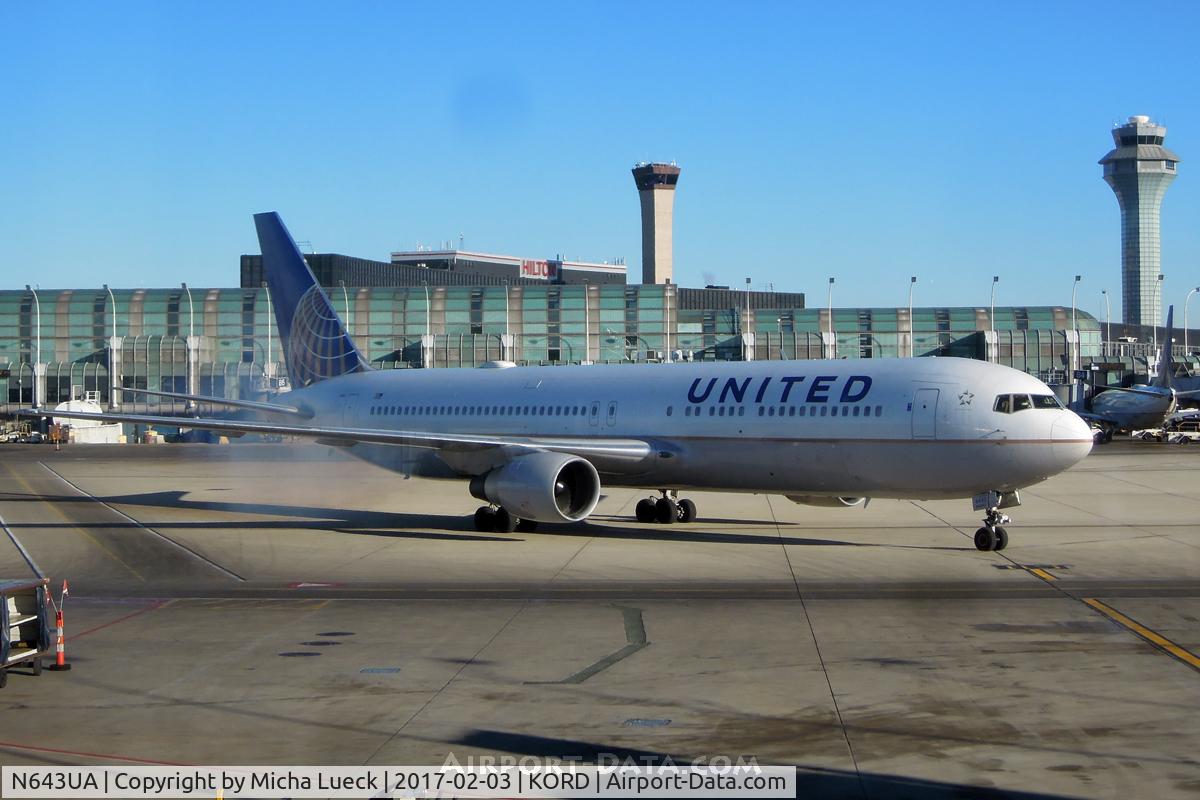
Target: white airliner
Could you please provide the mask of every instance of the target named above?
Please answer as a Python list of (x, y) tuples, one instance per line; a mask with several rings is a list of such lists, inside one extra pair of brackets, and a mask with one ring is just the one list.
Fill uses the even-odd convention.
[(1138, 384), (1131, 387), (1100, 387), (1100, 391), (1091, 398), (1089, 408), (1079, 411), (1080, 416), (1104, 430), (1106, 441), (1111, 441), (1113, 432), (1160, 427), (1178, 409), (1178, 398), (1200, 394), (1200, 390), (1178, 391), (1174, 386), (1174, 365), (1172, 354), (1173, 306), (1169, 306), (1164, 339), (1158, 358), (1157, 374), (1150, 384)]
[[(345, 447), (353, 455), (404, 475), (468, 480), (471, 494), (487, 503), (475, 512), (474, 523), (480, 530), (529, 530), (538, 522), (579, 522), (595, 511), (602, 485), (641, 487), (654, 492), (635, 506), (639, 522), (689, 522), (697, 516), (695, 504), (677, 493), (690, 489), (781, 494), (800, 504), (853, 507), (871, 498), (970, 498), (986, 516), (974, 539), (979, 550), (1000, 550), (1008, 544), (1003, 508), (1019, 505), (1018, 489), (1054, 476), (1085, 457), (1093, 445), (1089, 428), (1077, 415), (1061, 406), (1046, 384), (1020, 371), (975, 360), (939, 358), (521, 367), (500, 363), (477, 369), (375, 370), (359, 353), (276, 212), (254, 217), (293, 391), (268, 403), (192, 398), (262, 412), (270, 421), (52, 411), (55, 416), (189, 427), (219, 431), (295, 435)], [(176, 399), (192, 396), (150, 391)]]

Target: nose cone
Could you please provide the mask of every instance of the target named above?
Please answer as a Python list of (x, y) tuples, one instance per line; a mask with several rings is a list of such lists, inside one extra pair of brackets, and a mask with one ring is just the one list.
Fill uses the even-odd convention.
[(1053, 423), (1051, 431), (1053, 455), (1059, 471), (1065, 470), (1082, 460), (1090, 453), (1094, 441), (1091, 429), (1085, 421), (1073, 412), (1065, 412)]

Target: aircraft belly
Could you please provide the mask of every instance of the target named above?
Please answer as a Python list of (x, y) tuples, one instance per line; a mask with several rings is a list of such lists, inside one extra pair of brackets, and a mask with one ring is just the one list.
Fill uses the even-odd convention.
[(725, 441), (689, 442), (678, 458), (659, 463), (653, 471), (639, 476), (613, 475), (603, 477), (607, 485), (795, 494), (816, 493), (841, 496), (953, 498), (966, 497), (985, 490), (1006, 490), (1036, 483), (1056, 471), (1051, 448), (1017, 443), (944, 441), (851, 442), (778, 442), (744, 441), (734, 450)]

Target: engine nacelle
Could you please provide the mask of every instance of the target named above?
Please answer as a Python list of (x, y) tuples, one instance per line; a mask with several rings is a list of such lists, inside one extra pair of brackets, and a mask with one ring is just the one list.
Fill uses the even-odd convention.
[(787, 499), (798, 504), (822, 507), (852, 507), (862, 505), (866, 502), (867, 498), (861, 497), (840, 497), (797, 495), (786, 495)]
[(519, 518), (546, 522), (581, 521), (593, 512), (599, 500), (600, 482), (596, 468), (586, 460), (572, 455), (548, 452), (537, 452), (521, 456), (483, 476), (473, 477), (470, 483), (470, 491), (473, 496), (500, 506)]

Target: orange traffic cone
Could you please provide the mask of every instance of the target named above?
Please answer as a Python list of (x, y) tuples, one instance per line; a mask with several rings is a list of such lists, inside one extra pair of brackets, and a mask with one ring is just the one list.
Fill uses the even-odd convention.
[(65, 661), (64, 632), (63, 614), (60, 608), (56, 613), (57, 636), (56, 651), (56, 663), (47, 669), (55, 671), (66, 671), (71, 669), (71, 665)]

